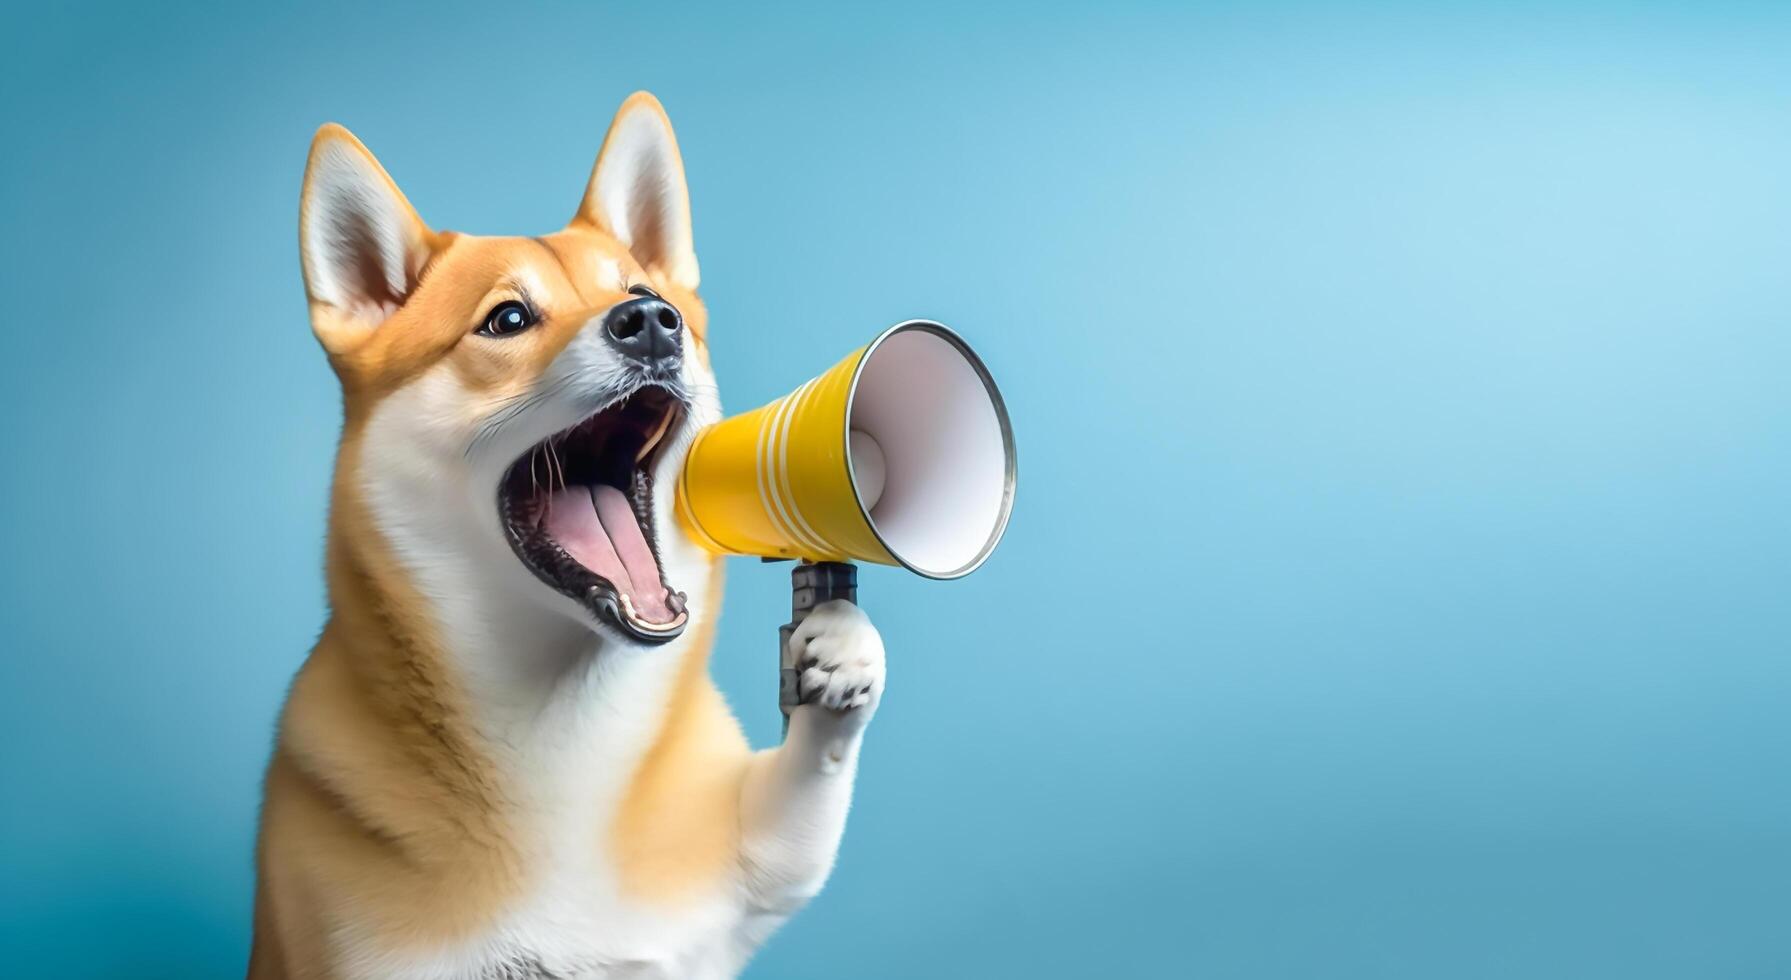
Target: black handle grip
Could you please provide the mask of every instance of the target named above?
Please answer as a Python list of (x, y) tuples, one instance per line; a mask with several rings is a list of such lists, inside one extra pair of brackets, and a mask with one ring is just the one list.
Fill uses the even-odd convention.
[(790, 643), (794, 631), (814, 608), (825, 602), (840, 599), (856, 604), (857, 595), (856, 566), (850, 563), (834, 562), (803, 562), (792, 568), (792, 621), (780, 628), (779, 706), (784, 718), (784, 729), (787, 734), (790, 713), (800, 702), (799, 680), (800, 674)]

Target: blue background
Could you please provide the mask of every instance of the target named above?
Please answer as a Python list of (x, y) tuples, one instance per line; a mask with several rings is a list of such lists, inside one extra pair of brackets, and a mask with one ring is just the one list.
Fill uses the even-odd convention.
[[(339, 417), (333, 379), (308, 332), (295, 246), (298, 185), (310, 133), (335, 118), (367, 140), (432, 224), (481, 233), (544, 233), (570, 215), (613, 108), (636, 87), (662, 96), (688, 159), (718, 370), (732, 410), (773, 398), (893, 320), (930, 314), (968, 334), (1004, 385), (1020, 436), (1022, 485), (1009, 539), (984, 571), (952, 585), (867, 568), (864, 597), (891, 648), (891, 692), (874, 727), (836, 879), (755, 961), (751, 976), (1653, 977), (1764, 978), (1791, 974), (1791, 8), (1721, 4), (969, 6), (908, 4), (895, 8), (566, 5), (493, 8), (10, 6), (2, 17), (4, 357), (0, 357), (0, 652), (0, 938), (9, 975), (199, 977), (238, 974), (247, 952), (256, 787), (284, 686), (319, 629), (325, 486)], [(715, 671), (758, 742), (775, 740), (773, 629), (787, 614), (786, 571), (736, 563)]]

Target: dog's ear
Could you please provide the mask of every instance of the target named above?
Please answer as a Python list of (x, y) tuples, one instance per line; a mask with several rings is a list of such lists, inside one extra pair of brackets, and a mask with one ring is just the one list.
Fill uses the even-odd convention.
[(677, 285), (695, 290), (700, 276), (693, 246), (689, 198), (681, 156), (668, 118), (655, 96), (643, 91), (630, 96), (618, 111), (608, 131), (574, 223), (585, 222), (605, 230), (626, 246), (643, 267)]
[(439, 242), (377, 160), (353, 134), (339, 125), (327, 124), (318, 131), (311, 146), (301, 199), (300, 222), (301, 257), (314, 330), (325, 349), (333, 355), (351, 350), (399, 307), (410, 294)]

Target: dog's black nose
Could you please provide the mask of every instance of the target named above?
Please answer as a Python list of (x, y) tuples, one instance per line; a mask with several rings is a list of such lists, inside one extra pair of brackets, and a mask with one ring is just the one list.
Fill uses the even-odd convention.
[(675, 308), (658, 297), (642, 297), (616, 305), (604, 319), (604, 330), (612, 345), (621, 353), (644, 363), (655, 364), (671, 361), (682, 354), (682, 317)]

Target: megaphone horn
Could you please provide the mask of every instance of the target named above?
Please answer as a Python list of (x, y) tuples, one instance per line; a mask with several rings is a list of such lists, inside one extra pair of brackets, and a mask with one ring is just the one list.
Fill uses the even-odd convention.
[(869, 343), (779, 400), (701, 430), (692, 445), (677, 487), (677, 511), (695, 540), (716, 553), (829, 562), (861, 561), (902, 566), (931, 579), (956, 579), (981, 566), (999, 542), (1011, 512), (1016, 476), (1014, 441), (1004, 402), (986, 367), (963, 339), (940, 323), (911, 319), (886, 330)]

